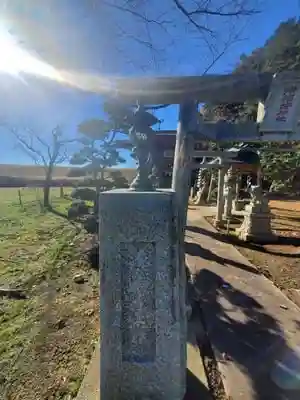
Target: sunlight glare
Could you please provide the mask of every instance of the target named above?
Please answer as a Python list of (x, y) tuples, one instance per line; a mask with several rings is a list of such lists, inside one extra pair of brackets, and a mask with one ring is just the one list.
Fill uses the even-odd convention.
[(111, 79), (98, 74), (80, 73), (69, 71), (58, 70), (52, 66), (40, 60), (32, 55), (26, 50), (21, 47), (15, 37), (10, 34), (8, 30), (0, 26), (0, 50), (1, 54), (0, 63), (0, 72), (12, 75), (26, 83), (22, 74), (23, 73), (29, 74), (46, 78), (77, 89), (91, 92), (110, 93), (113, 91), (113, 84)]
[(0, 51), (1, 55), (0, 62), (0, 72), (8, 73), (15, 76), (19, 76), (19, 74), (23, 72), (52, 79), (58, 81), (62, 81), (62, 78), (58, 72), (52, 67), (46, 63), (37, 59), (28, 52), (20, 47), (17, 42), (11, 34), (6, 30), (2, 28), (0, 31)]

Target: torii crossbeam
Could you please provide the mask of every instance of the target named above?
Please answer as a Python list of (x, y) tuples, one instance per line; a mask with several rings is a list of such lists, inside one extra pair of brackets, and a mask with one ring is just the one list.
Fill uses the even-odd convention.
[(146, 78), (116, 78), (109, 90), (113, 90), (113, 95), (129, 103), (134, 103), (137, 101), (144, 104), (158, 104), (162, 103), (175, 104), (180, 104), (186, 101), (196, 100), (196, 101), (216, 103), (237, 103), (255, 99), (263, 99), (267, 96), (272, 80), (272, 74), (266, 73), (249, 73), (245, 74), (209, 75), (199, 76), (168, 77)]

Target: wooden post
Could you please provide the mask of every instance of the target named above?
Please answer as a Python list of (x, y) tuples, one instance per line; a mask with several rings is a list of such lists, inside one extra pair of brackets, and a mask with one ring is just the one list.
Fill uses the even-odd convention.
[(21, 190), (19, 189), (18, 189), (18, 194), (19, 204), (22, 208), (23, 205), (22, 200)]

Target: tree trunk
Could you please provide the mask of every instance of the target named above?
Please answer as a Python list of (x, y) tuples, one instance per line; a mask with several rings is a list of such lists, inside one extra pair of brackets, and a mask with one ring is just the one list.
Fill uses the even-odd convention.
[(101, 169), (100, 172), (100, 180), (103, 181), (104, 181), (104, 171), (105, 173), (104, 169)]
[(23, 206), (22, 199), (21, 191), (22, 190), (18, 189), (18, 193), (19, 203), (20, 206)]
[(43, 190), (43, 205), (45, 208), (49, 208), (50, 206), (50, 192), (52, 176), (52, 167), (50, 166), (46, 174), (45, 182)]
[(43, 190), (43, 205), (45, 208), (49, 208), (50, 204), (50, 182), (45, 182), (45, 184)]
[(98, 182), (97, 186), (96, 184), (96, 189), (97, 197), (97, 199), (101, 190), (101, 186), (103, 186), (104, 178), (104, 169), (101, 169), (100, 172), (100, 183)]

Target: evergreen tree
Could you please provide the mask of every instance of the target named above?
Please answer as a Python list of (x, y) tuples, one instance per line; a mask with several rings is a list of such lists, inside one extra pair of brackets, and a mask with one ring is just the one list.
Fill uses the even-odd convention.
[(98, 191), (105, 181), (105, 172), (108, 168), (120, 163), (124, 163), (126, 159), (120, 156), (118, 142), (116, 138), (117, 132), (114, 128), (114, 123), (110, 121), (92, 119), (81, 123), (78, 128), (83, 137), (79, 140), (82, 146), (73, 156), (71, 160), (71, 164), (76, 165), (82, 165), (82, 175), (90, 176), (95, 183)]
[[(241, 55), (240, 60), (233, 73), (242, 73), (254, 71), (259, 72), (267, 72), (276, 73), (288, 70), (296, 71), (300, 71), (300, 20), (294, 18), (281, 23), (275, 31), (273, 35), (268, 39), (263, 47), (256, 49), (249, 55)], [(279, 186), (288, 188), (292, 182), (296, 172), (300, 165), (300, 155), (298, 151), (292, 152), (272, 152), (262, 151), (274, 147), (278, 147), (278, 143), (267, 143), (256, 146), (261, 149), (261, 162), (265, 176), (272, 181), (271, 187)], [(247, 102), (242, 104), (212, 105), (205, 105), (203, 109), (203, 114), (209, 118), (220, 119), (224, 119), (233, 122), (251, 120), (256, 121), (257, 109), (257, 103)], [(288, 145), (291, 147), (291, 143), (282, 143), (281, 147)], [(297, 146), (297, 143), (292, 143), (293, 147)]]

